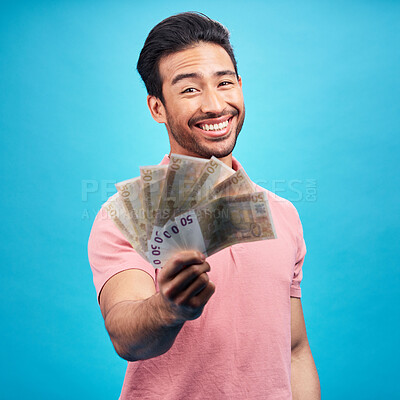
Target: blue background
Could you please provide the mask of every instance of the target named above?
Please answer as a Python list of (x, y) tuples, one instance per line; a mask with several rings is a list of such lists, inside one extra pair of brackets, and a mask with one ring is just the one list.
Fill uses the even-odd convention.
[(1, 181), (2, 185), (0, 310), (1, 322), (1, 397), (5, 399), (117, 399), (127, 363), (117, 356), (106, 333), (97, 302), (87, 255), (87, 242), (94, 216), (107, 197), (114, 193), (113, 183), (139, 175), (139, 165), (157, 164), (169, 149), (165, 128), (153, 121), (145, 103), (146, 91), (135, 68), (139, 52), (150, 29), (161, 20), (177, 12), (192, 10), (203, 12), (229, 27), (243, 84), (247, 116), (235, 153), (253, 180), (294, 202), (302, 219), (308, 251), (304, 265), (303, 304), (309, 339), (319, 374), (324, 399), (400, 399), (398, 386), (399, 332), (399, 181), (400, 109), (399, 104), (400, 30), (400, 1), (303, 1), (228, 2), (203, 0), (166, 2), (46, 1), (0, 2), (0, 83)]

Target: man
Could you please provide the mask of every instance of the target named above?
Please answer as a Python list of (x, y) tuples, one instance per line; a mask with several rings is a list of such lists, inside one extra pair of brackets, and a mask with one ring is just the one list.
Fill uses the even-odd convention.
[[(99, 301), (106, 328), (117, 353), (129, 362), (120, 399), (292, 399), (320, 399), (318, 376), (308, 342), (302, 310), (300, 285), (305, 248), (300, 220), (292, 204), (267, 192), (278, 239), (233, 245), (206, 259), (196, 250), (177, 253), (157, 272), (135, 252), (110, 219), (99, 213), (94, 223), (89, 242), (89, 256)], [(235, 58), (229, 40), (229, 32), (220, 24), (199, 13), (183, 13), (166, 19), (152, 29), (140, 54), (138, 68), (148, 91), (147, 103), (153, 118), (167, 127), (172, 153), (208, 158), (214, 155), (236, 171), (241, 165), (231, 156), (245, 117), (241, 78), (238, 74)], [(167, 155), (161, 163), (169, 163)]]

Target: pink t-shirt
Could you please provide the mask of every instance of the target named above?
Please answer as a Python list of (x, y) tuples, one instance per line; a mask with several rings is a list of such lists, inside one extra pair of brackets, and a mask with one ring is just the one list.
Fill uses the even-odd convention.
[[(291, 354), (290, 297), (301, 297), (302, 266), (306, 251), (300, 219), (294, 205), (266, 190), (278, 239), (233, 245), (211, 256), (207, 260), (211, 267), (209, 276), (216, 286), (216, 290), (198, 319), (186, 322), (169, 351), (162, 355), (151, 359), (128, 363), (120, 399), (160, 399), (164, 400), (193, 399), (240, 399), (287, 400), (292, 398), (290, 381), (291, 365)], [(156, 273), (152, 266), (139, 256), (105, 213), (100, 212), (95, 219), (89, 241), (88, 252), (97, 294), (109, 278), (121, 271), (133, 268), (145, 271), (156, 281)], [(236, 171), (240, 165), (234, 158), (233, 167)], [(161, 164), (169, 163), (166, 155)]]

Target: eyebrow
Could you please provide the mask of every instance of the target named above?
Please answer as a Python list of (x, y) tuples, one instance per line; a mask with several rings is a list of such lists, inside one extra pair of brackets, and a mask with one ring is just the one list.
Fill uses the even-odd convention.
[[(203, 74), (193, 73), (187, 73), (183, 74), (179, 74), (173, 78), (172, 83), (173, 86), (183, 79), (192, 78), (200, 79), (201, 78), (205, 76)], [(223, 71), (218, 71), (213, 74), (216, 77), (227, 75), (236, 76), (235, 72), (231, 70), (221, 70)]]

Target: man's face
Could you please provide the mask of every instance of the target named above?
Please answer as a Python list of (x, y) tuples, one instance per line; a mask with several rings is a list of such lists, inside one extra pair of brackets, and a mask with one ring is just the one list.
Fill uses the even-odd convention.
[(219, 158), (225, 157), (231, 153), (243, 124), (245, 115), (241, 78), (237, 79), (232, 61), (227, 53), (221, 46), (208, 43), (203, 43), (191, 48), (172, 54), (161, 59), (159, 66), (160, 73), (163, 84), (162, 88), (164, 99), (164, 120), (159, 122), (165, 122), (170, 138), (172, 152), (200, 157), (209, 158), (213, 155)]

